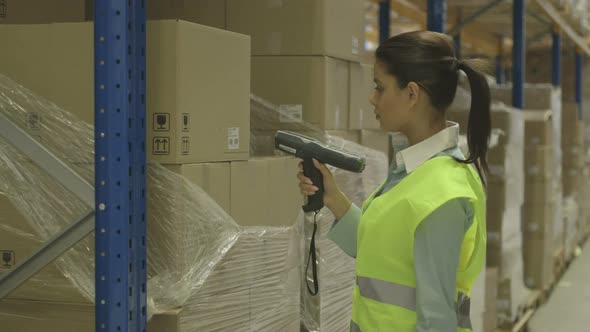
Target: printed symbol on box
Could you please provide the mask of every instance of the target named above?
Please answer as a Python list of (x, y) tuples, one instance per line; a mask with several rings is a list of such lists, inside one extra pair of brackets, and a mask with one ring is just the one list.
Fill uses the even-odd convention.
[(41, 129), (41, 118), (39, 113), (35, 112), (32, 112), (27, 114), (27, 128), (31, 130), (35, 130), (36, 131)]
[(190, 123), (189, 118), (189, 114), (185, 113), (183, 113), (182, 116), (182, 131), (187, 132), (189, 131), (189, 127)]
[(189, 137), (182, 137), (181, 146), (181, 154), (184, 155), (188, 155), (189, 153)]
[(169, 131), (170, 127), (170, 114), (168, 113), (155, 113), (154, 115), (154, 119), (153, 130), (156, 131)]
[(15, 264), (15, 255), (14, 251), (6, 251), (0, 250), (0, 267), (5, 268), (10, 268), (14, 266)]
[(228, 149), (231, 150), (235, 150), (240, 149), (239, 128), (228, 128), (228, 136), (227, 134), (228, 142)]
[(156, 155), (168, 155), (170, 151), (170, 142), (169, 137), (154, 137), (153, 140), (153, 154)]

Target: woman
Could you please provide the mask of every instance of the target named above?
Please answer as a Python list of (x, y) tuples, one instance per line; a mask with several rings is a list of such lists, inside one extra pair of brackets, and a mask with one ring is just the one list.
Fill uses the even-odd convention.
[[(449, 38), (439, 33), (422, 31), (402, 34), (391, 38), (377, 48), (374, 70), (375, 90), (370, 100), (383, 130), (401, 133), (407, 137), (410, 146), (397, 152), (390, 174), (385, 181), (359, 209), (339, 189), (332, 174), (324, 164), (314, 161), (317, 168), (322, 172), (325, 186), (324, 203), (335, 215), (336, 221), (328, 236), (356, 261), (356, 284), (354, 288), (351, 331), (441, 332), (470, 331), (469, 309), (471, 288), (484, 266), (486, 241), (484, 178), (487, 168), (486, 155), (490, 133), (490, 91), (485, 77), (467, 62), (456, 59)], [(472, 98), (467, 133), (469, 156), (465, 158), (458, 147), (459, 125), (445, 120), (445, 112), (452, 102), (457, 88), (459, 69), (466, 73), (470, 83)], [(317, 189), (300, 169), (298, 177), (302, 194), (313, 195)]]

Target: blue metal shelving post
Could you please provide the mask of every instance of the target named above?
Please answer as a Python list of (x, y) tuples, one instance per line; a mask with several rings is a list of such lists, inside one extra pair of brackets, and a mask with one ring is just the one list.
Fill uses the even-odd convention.
[(379, 3), (379, 42), (382, 43), (387, 40), (390, 36), (390, 21), (391, 23), (390, 0), (381, 0)]
[(582, 74), (583, 60), (582, 50), (576, 47), (575, 58), (575, 101), (577, 105), (578, 111), (578, 118), (583, 120), (582, 96), (583, 78)]
[(427, 5), (427, 30), (438, 32), (445, 32), (446, 4), (446, 0), (428, 0)]
[(95, 193), (96, 215), (95, 219), (96, 283), (96, 331), (146, 332), (146, 253), (145, 172), (146, 168), (145, 137), (145, 0), (102, 0), (95, 2)]
[(512, 78), (513, 84), (512, 101), (514, 107), (522, 109), (524, 106), (524, 100), (525, 58), (525, 0), (513, 0), (513, 73)]
[(561, 85), (561, 35), (559, 29), (556, 25), (553, 30), (552, 37), (552, 82), (553, 86), (558, 87)]

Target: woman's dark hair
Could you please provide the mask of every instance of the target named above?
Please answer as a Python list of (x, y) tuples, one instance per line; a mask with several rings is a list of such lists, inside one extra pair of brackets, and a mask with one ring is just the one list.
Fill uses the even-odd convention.
[(380, 45), (376, 51), (376, 59), (387, 67), (389, 73), (395, 77), (400, 87), (405, 87), (411, 82), (418, 84), (430, 97), (432, 105), (443, 114), (452, 103), (456, 93), (459, 78), (458, 70), (464, 71), (468, 78), (471, 90), (471, 106), (468, 121), (467, 136), (469, 151), (469, 155), (466, 160), (459, 160), (464, 163), (474, 164), (483, 182), (488, 171), (486, 156), (491, 130), (490, 103), (491, 99), (489, 87), (485, 76), (475, 68), (476, 62), (456, 59), (450, 37), (443, 34), (429, 31), (416, 31), (397, 35), (389, 39)]

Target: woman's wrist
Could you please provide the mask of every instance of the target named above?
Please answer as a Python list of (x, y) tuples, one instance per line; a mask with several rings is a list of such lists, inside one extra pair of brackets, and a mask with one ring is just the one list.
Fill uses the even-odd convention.
[(326, 202), (326, 207), (331, 210), (337, 220), (340, 220), (347, 213), (351, 206), (351, 202), (342, 192), (338, 192), (334, 199)]

